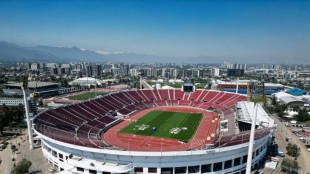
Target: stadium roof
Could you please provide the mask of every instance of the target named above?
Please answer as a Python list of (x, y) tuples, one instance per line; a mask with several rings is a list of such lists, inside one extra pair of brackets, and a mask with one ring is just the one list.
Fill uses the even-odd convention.
[(102, 83), (97, 79), (90, 77), (85, 77), (77, 79), (76, 79), (73, 81), (69, 82), (70, 85), (74, 84), (78, 84), (82, 86), (87, 85), (93, 85), (97, 83), (97, 85), (101, 85)]
[[(48, 87), (56, 86), (60, 85), (57, 83), (47, 82), (33, 81), (29, 81), (28, 83), (28, 87), (31, 88), (37, 88)], [(19, 83), (6, 84), (7, 87), (16, 87), (20, 88), (23, 84), (23, 82), (17, 82)]]
[(298, 102), (305, 103), (305, 102), (297, 97), (293, 96), (284, 96), (279, 98), (280, 102), (285, 104), (289, 104), (293, 102)]
[(307, 93), (307, 92), (301, 89), (295, 88), (292, 89), (288, 91), (287, 92), (287, 93), (297, 96), (299, 96)]
[[(243, 102), (238, 102), (236, 106), (238, 110), (237, 113), (238, 121), (245, 122), (251, 124), (254, 116), (254, 102), (241, 101)], [(271, 126), (274, 124), (274, 120), (270, 118), (268, 114), (265, 111), (260, 104), (258, 104), (257, 117), (256, 121), (256, 125), (263, 127), (266, 127)]]

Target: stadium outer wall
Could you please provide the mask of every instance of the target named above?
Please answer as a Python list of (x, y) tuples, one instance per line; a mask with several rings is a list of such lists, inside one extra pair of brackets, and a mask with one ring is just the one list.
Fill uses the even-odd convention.
[[(164, 174), (188, 173), (245, 173), (246, 163), (248, 148), (248, 143), (245, 143), (232, 146), (203, 150), (182, 151), (162, 152), (149, 152), (127, 151), (112, 149), (99, 149), (79, 146), (66, 143), (55, 140), (43, 135), (36, 131), (35, 132), (41, 137), (42, 143), (42, 151), (47, 160), (64, 173), (68, 173), (79, 174), (84, 173), (88, 174), (125, 173), (139, 173), (143, 174), (150, 173), (166, 173)], [(272, 136), (272, 131), (269, 134), (255, 141), (253, 152), (254, 153), (252, 163), (253, 166), (258, 165), (262, 161), (266, 154), (267, 148)]]

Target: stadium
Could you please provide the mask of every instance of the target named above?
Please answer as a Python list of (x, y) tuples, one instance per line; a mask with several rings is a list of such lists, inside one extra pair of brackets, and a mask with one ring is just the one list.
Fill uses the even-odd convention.
[[(95, 174), (118, 173), (156, 173), (172, 174), (183, 173), (245, 173), (251, 126), (253, 115), (254, 104), (248, 101), (245, 95), (219, 91), (181, 88), (183, 89), (157, 89), (125, 90), (111, 93), (89, 100), (60, 107), (42, 112), (35, 117), (33, 121), (35, 133), (41, 137), (42, 151), (47, 160), (59, 169), (60, 173), (72, 173), (77, 174), (84, 173)], [(252, 168), (262, 163), (266, 153), (268, 145), (272, 142), (272, 136), (275, 126), (273, 121), (259, 104), (256, 123), (255, 138), (252, 161)]]

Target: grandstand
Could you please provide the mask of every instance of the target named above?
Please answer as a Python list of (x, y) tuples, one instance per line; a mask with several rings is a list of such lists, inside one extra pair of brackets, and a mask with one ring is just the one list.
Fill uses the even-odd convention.
[[(284, 90), (284, 86), (280, 84), (268, 83), (263, 84), (265, 85), (265, 94), (267, 95), (271, 95), (273, 94), (281, 91)], [(221, 80), (217, 86), (218, 89), (222, 91), (231, 92), (236, 92), (237, 84), (236, 82), (223, 82)], [(238, 84), (238, 93), (241, 94), (247, 94), (247, 83), (250, 81), (244, 80)]]
[[(185, 93), (180, 89), (146, 89), (144, 90), (127, 90), (110, 93), (97, 98), (52, 109), (43, 112), (36, 116), (33, 122), (35, 131), (42, 138), (42, 150), (46, 158), (60, 169), (68, 173), (176, 173), (185, 169), (185, 173), (206, 173), (211, 172), (218, 173), (229, 172), (242, 173), (245, 169), (246, 151), (251, 131), (244, 129), (251, 121), (252, 103), (245, 102), (246, 96), (232, 93), (209, 90), (197, 90), (191, 93)], [(197, 129), (188, 142), (161, 136), (148, 136), (148, 134), (131, 134), (119, 132), (125, 127), (135, 122), (152, 111), (192, 113), (202, 114), (201, 121), (197, 122)], [(264, 111), (260, 106), (255, 137), (255, 153), (252, 166), (258, 165), (264, 157), (274, 126), (272, 121)], [(225, 121), (228, 127), (223, 130), (219, 128), (220, 121)], [(142, 125), (141, 130), (152, 129), (152, 125)], [(176, 134), (181, 130), (174, 127), (170, 130)], [(182, 126), (184, 133), (187, 129)], [(234, 118), (236, 111), (238, 117)]]

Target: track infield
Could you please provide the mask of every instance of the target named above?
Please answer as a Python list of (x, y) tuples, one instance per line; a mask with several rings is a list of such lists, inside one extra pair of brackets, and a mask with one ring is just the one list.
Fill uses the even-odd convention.
[[(179, 112), (157, 111), (152, 111), (120, 130), (118, 133), (125, 134), (137, 135), (162, 138), (175, 139), (183, 142), (187, 142), (191, 140), (194, 136), (199, 126), (202, 119), (203, 115), (202, 113), (189, 113)], [(151, 130), (156, 127), (156, 130)]]

